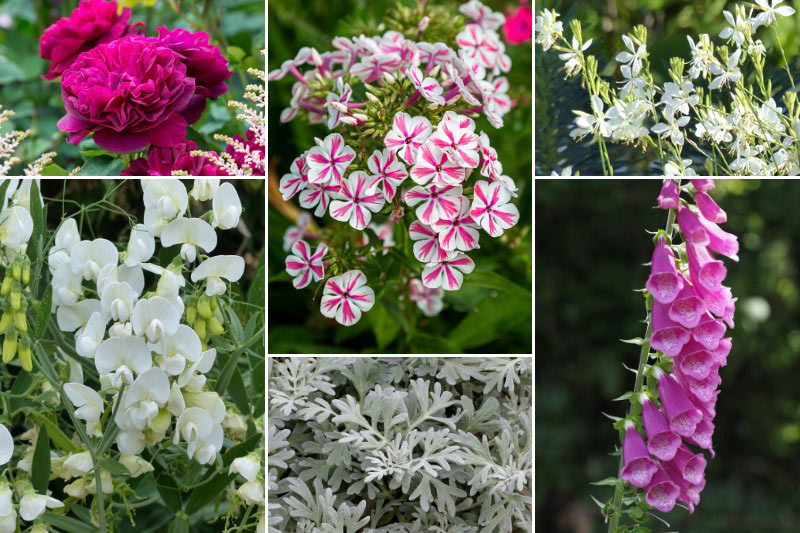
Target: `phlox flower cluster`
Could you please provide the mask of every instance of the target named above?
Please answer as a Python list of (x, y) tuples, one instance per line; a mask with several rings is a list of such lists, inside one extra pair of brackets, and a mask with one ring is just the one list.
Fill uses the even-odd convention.
[[(475, 265), (466, 253), (479, 247), (480, 229), (495, 238), (517, 223), (520, 214), (511, 200), (518, 190), (512, 178), (506, 175), (486, 132), (476, 130), (476, 123), (470, 115), (482, 112), (495, 127), (502, 127), (502, 116), (511, 108), (506, 78), (497, 75), (510, 69), (510, 62), (497, 31), (505, 20), (502, 14), (492, 12), (476, 0), (472, 0), (459, 8), (471, 21), (454, 38), (459, 47), (456, 52), (443, 43), (415, 42), (392, 30), (380, 37), (334, 38), (335, 51), (321, 53), (307, 47), (268, 75), (270, 80), (278, 80), (290, 74), (296, 78), (290, 107), (282, 112), (281, 121), (291, 120), (303, 109), (312, 123), (325, 123), (330, 130), (351, 128), (375, 134), (377, 127), (367, 113), (373, 103), (383, 105), (374, 91), (412, 91), (403, 105), (390, 113), (378, 139), (381, 145), (370, 153), (348, 144), (347, 133), (331, 132), (292, 162), (289, 172), (279, 182), (284, 201), (299, 195), (299, 204), (319, 218), (326, 214), (358, 231), (374, 229), (382, 241), (384, 254), (394, 244), (391, 221), (397, 222), (404, 212), (399, 200), (414, 208), (417, 219), (409, 227), (415, 257), (423, 264), (419, 281), (427, 291), (412, 286), (412, 298), (429, 317), (443, 308), (438, 289), (457, 290)], [(351, 270), (326, 282), (321, 313), (349, 326), (374, 304), (374, 296), (360, 270)], [(302, 239), (311, 220), (306, 213), (284, 235), (284, 249), (293, 251), (285, 263), (297, 289), (324, 278), (325, 254), (335, 257), (337, 251), (321, 244), (312, 255), (310, 246)], [(366, 85), (367, 102), (353, 102), (353, 84)], [(315, 79), (331, 87), (324, 99), (309, 87)], [(392, 207), (390, 220), (377, 225), (372, 217), (386, 214), (387, 204)], [(467, 186), (474, 171), (484, 177)], [(307, 63), (314, 68), (302, 73), (299, 68)], [(409, 178), (413, 185), (403, 187)]]
[[(787, 68), (788, 84), (765, 78), (766, 47), (757, 36), (758, 31), (773, 25), (781, 18), (793, 15), (796, 11), (781, 0), (756, 0), (756, 4), (738, 5), (731, 11), (722, 11), (727, 25), (719, 34), (719, 44), (708, 34), (687, 37), (691, 52), (691, 58), (672, 57), (668, 81), (661, 85), (654, 83), (650, 68), (646, 29), (640, 25), (622, 39), (626, 49), (614, 57), (623, 79), (616, 85), (598, 77), (598, 60), (583, 53), (590, 47), (592, 40), (583, 41), (580, 24), (573, 20), (571, 42), (563, 35), (564, 28), (555, 11), (545, 10), (536, 18), (536, 41), (546, 50), (553, 48), (561, 53), (567, 77), (581, 75), (590, 92), (591, 112), (573, 111), (577, 115), (570, 136), (577, 140), (587, 137), (597, 140), (606, 174), (614, 173), (605, 142), (626, 143), (657, 150), (665, 176), (696, 175), (696, 163), (708, 174), (767, 175), (797, 175), (800, 171), (797, 139), (800, 132), (800, 114), (792, 72)], [(776, 43), (783, 56), (781, 43)]]
[(707, 193), (715, 186), (711, 179), (693, 179), (691, 187), (683, 188), (693, 195), (694, 205), (681, 198), (679, 186), (671, 179), (667, 179), (658, 198), (659, 207), (676, 212), (682, 243), (676, 246), (664, 232), (658, 233), (646, 290), (653, 302), (650, 316), (651, 336), (646, 340), (659, 356), (659, 363), (649, 368), (650, 375), (657, 384), (654, 390), (635, 391), (631, 399), (641, 405), (641, 419), (646, 439), (639, 433), (637, 421), (629, 417), (624, 423), (623, 460), (619, 478), (644, 491), (646, 503), (662, 512), (671, 511), (678, 501), (686, 505), (690, 513), (694, 511), (706, 482), (704, 475), (707, 461), (701, 450), (706, 450), (714, 457), (712, 442), (715, 408), (721, 382), (718, 369), (725, 365), (731, 348), (731, 337), (725, 337), (727, 326), (732, 328), (735, 302), (730, 289), (722, 284), (728, 271), (715, 253), (737, 261), (738, 243), (735, 236), (722, 230), (718, 224), (726, 221), (726, 215)]

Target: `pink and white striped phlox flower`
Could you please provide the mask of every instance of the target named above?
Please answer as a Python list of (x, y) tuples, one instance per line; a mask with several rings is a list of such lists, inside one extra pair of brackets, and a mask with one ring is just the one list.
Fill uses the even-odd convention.
[(369, 311), (373, 307), (375, 299), (374, 291), (366, 285), (367, 280), (365, 275), (359, 270), (350, 270), (342, 275), (331, 278), (326, 282), (320, 306), (321, 313), (328, 318), (334, 318), (340, 325), (350, 326), (358, 322), (361, 317), (362, 313)]
[(410, 206), (421, 204), (416, 210), (416, 214), (419, 220), (426, 224), (433, 224), (442, 218), (447, 219), (453, 219), (458, 213), (458, 202), (462, 192), (462, 186), (443, 186), (431, 185), (427, 187), (416, 186), (405, 192), (404, 198), (406, 203)]
[(290, 173), (285, 174), (280, 180), (279, 189), (284, 200), (289, 200), (304, 189), (308, 183), (308, 168), (305, 163), (305, 156), (298, 156), (292, 163), (290, 167)]
[(494, 68), (498, 61), (498, 57), (503, 51), (500, 41), (494, 36), (498, 35), (494, 32), (487, 32), (482, 27), (477, 24), (468, 24), (456, 37), (456, 41), (459, 46), (465, 53), (468, 59), (476, 61), (482, 66), (487, 69)]
[(396, 71), (402, 66), (402, 61), (399, 56), (392, 54), (384, 54), (380, 53), (373, 55), (364, 57), (352, 67), (350, 72), (361, 79), (365, 83), (369, 83), (376, 80), (380, 81), (384, 73), (391, 73)]
[(406, 113), (400, 112), (395, 115), (393, 121), (393, 128), (386, 136), (384, 140), (386, 147), (399, 155), (406, 163), (411, 164), (415, 163), (417, 151), (426, 141), (432, 132), (432, 126), (430, 122), (427, 118), (421, 116), (413, 117)]
[(284, 234), (283, 239), (283, 251), (288, 252), (296, 242), (302, 238), (308, 225), (312, 219), (308, 213), (304, 212), (297, 218), (296, 225), (288, 227)]
[(408, 67), (406, 70), (406, 75), (423, 98), (429, 101), (442, 106), (446, 103), (442, 95), (443, 89), (437, 80), (431, 77), (425, 77), (420, 69), (416, 67)]
[(409, 296), (410, 300), (414, 301), (425, 316), (430, 317), (437, 315), (443, 309), (443, 297), (444, 291), (440, 288), (431, 288), (425, 287), (421, 280), (415, 278), (410, 281), (409, 286)]
[(430, 227), (417, 220), (411, 223), (409, 227), (409, 235), (414, 242), (413, 247), (413, 252), (415, 256), (419, 261), (424, 263), (440, 261), (444, 260), (449, 253), (439, 246), (439, 240), (437, 232)]
[(417, 153), (416, 163), (411, 170), (411, 177), (413, 181), (421, 185), (426, 185), (432, 183), (438, 186), (459, 185), (465, 180), (465, 169), (459, 164), (450, 160), (445, 152), (433, 144), (429, 141), (421, 147)]
[(470, 214), (474, 221), (493, 237), (498, 237), (503, 234), (504, 230), (513, 226), (518, 222), (519, 212), (516, 205), (509, 203), (511, 195), (509, 191), (498, 182), (490, 183), (481, 179), (474, 185), (474, 197)]
[(322, 218), (327, 211), (330, 201), (337, 196), (340, 189), (340, 185), (318, 185), (309, 183), (300, 194), (299, 201), (302, 207), (309, 210), (315, 207), (314, 215)]
[(384, 200), (381, 193), (370, 193), (368, 189), (368, 175), (362, 171), (355, 171), (350, 174), (347, 179), (343, 180), (337, 199), (332, 201), (330, 205), (330, 213), (333, 218), (340, 221), (347, 222), (355, 229), (363, 230), (371, 220), (372, 212), (377, 212), (384, 206)]
[(408, 172), (405, 167), (397, 158), (396, 154), (388, 148), (381, 151), (375, 150), (368, 160), (367, 164), (369, 171), (373, 174), (369, 175), (371, 180), (368, 186), (370, 192), (378, 192), (382, 193), (384, 198), (387, 202), (391, 202), (396, 192), (397, 188), (408, 176)]
[(473, 120), (467, 117), (450, 112), (447, 112), (435, 131), (427, 141), (445, 152), (452, 162), (461, 166), (475, 169), (479, 163), (478, 151), (479, 147), (479, 138), (474, 132), (475, 124)]
[(303, 240), (299, 240), (292, 246), (292, 255), (287, 256), (285, 260), (286, 271), (293, 277), (293, 284), (296, 289), (300, 289), (306, 287), (312, 280), (317, 281), (321, 280), (324, 275), (324, 268), (322, 259), (329, 249), (326, 244), (320, 243), (312, 256), (310, 246)]
[(352, 90), (349, 84), (344, 84), (342, 78), (336, 80), (336, 87), (338, 92), (330, 92), (326, 98), (326, 105), (328, 112), (328, 120), (327, 124), (328, 128), (332, 130), (340, 124), (341, 111), (331, 104), (332, 101), (346, 106), (350, 100), (352, 94)]
[(438, 232), (438, 236), (440, 248), (449, 252), (454, 250), (469, 251), (479, 247), (478, 243), (479, 237), (478, 226), (474, 221), (469, 214), (470, 208), (470, 200), (463, 195), (460, 199), (460, 205), (459, 214), (451, 220), (441, 219), (433, 225), (434, 230)]
[(339, 185), (346, 170), (355, 158), (356, 154), (352, 148), (346, 145), (342, 136), (337, 133), (329, 134), (323, 141), (318, 141), (318, 145), (310, 150), (306, 158), (306, 163), (309, 169), (308, 176), (309, 183)]
[(474, 262), (466, 254), (459, 252), (453, 252), (449, 254), (445, 260), (438, 262), (431, 262), (426, 265), (422, 273), (422, 281), (425, 286), (429, 288), (440, 288), (450, 291), (457, 290), (461, 287), (463, 280), (463, 274), (469, 274), (474, 268)]

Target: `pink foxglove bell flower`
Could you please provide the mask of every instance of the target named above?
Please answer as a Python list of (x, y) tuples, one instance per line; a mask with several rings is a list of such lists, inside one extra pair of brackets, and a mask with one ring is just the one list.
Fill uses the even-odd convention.
[(351, 270), (342, 275), (331, 278), (326, 282), (321, 301), (320, 312), (328, 318), (335, 318), (338, 323), (345, 326), (353, 325), (360, 319), (363, 312), (367, 312), (373, 307), (375, 299), (374, 291), (366, 285), (367, 280), (365, 275), (357, 270)]
[(320, 144), (309, 151), (306, 158), (306, 163), (309, 169), (308, 178), (309, 183), (325, 185), (339, 185), (344, 175), (345, 171), (356, 157), (355, 151), (345, 144), (343, 137), (338, 132), (327, 136)]
[(688, 208), (681, 206), (678, 211), (677, 219), (687, 243), (698, 246), (705, 246), (714, 251), (730, 258), (737, 262), (739, 246), (737, 237), (723, 230), (715, 223), (702, 216), (697, 215)]
[(678, 272), (676, 265), (673, 251), (666, 243), (665, 237), (660, 236), (653, 253), (651, 265), (651, 273), (645, 285), (646, 289), (657, 301), (665, 304), (673, 302), (683, 288), (684, 283), (684, 279)]
[(700, 178), (698, 179), (691, 179), (690, 181), (697, 191), (706, 192), (713, 190), (715, 187), (715, 181), (711, 178)]
[(643, 423), (647, 437), (647, 445), (649, 453), (663, 461), (669, 461), (674, 457), (682, 443), (682, 439), (678, 434), (671, 430), (667, 421), (664, 415), (645, 394), (641, 394), (639, 400), (642, 405), (642, 411)]
[(674, 508), (676, 501), (680, 494), (680, 487), (672, 481), (661, 467), (652, 477), (650, 484), (646, 488), (646, 501), (648, 504), (662, 512), (669, 512)]
[(440, 288), (431, 288), (425, 287), (421, 280), (415, 278), (410, 281), (409, 286), (409, 298), (414, 301), (425, 316), (430, 317), (437, 315), (443, 309), (443, 299), (444, 291)]
[(631, 420), (625, 422), (626, 433), (623, 442), (623, 467), (620, 473), (620, 478), (628, 482), (637, 487), (642, 488), (647, 486), (658, 469), (657, 463), (651, 458), (646, 445), (640, 433), (636, 430), (635, 425)]
[(470, 215), (491, 237), (498, 237), (503, 234), (504, 230), (516, 225), (519, 219), (519, 212), (516, 205), (509, 203), (511, 196), (508, 190), (498, 182), (491, 183), (481, 180), (474, 185), (474, 195)]
[(685, 281), (683, 290), (678, 295), (674, 302), (669, 305), (668, 314), (669, 318), (688, 329), (696, 328), (706, 311), (706, 307), (702, 299), (698, 297), (690, 285)]
[(290, 173), (284, 175), (280, 181), (279, 189), (284, 200), (289, 200), (302, 191), (308, 185), (308, 168), (305, 162), (305, 158), (301, 155), (293, 161), (290, 167)]
[(727, 222), (727, 214), (714, 201), (706, 192), (698, 191), (695, 195), (695, 200), (702, 216), (708, 220), (718, 224)]
[(692, 335), (695, 340), (710, 350), (716, 349), (725, 333), (726, 329), (725, 325), (720, 320), (716, 320), (710, 315), (706, 314), (701, 320), (697, 327), (692, 330)]
[(433, 224), (442, 218), (447, 219), (451, 219), (458, 215), (459, 204), (459, 200), (462, 194), (462, 186), (450, 186), (440, 187), (436, 185), (431, 185), (427, 187), (416, 186), (406, 192), (404, 198), (406, 203), (410, 206), (414, 206), (420, 203), (416, 210), (416, 214), (419, 220), (428, 225)]
[(683, 437), (691, 437), (695, 434), (696, 426), (703, 418), (701, 411), (694, 407), (686, 393), (675, 378), (667, 374), (658, 367), (654, 367), (653, 375), (657, 379), (659, 396), (670, 425), (670, 429)]
[(414, 242), (413, 247), (413, 251), (416, 258), (421, 262), (427, 263), (443, 261), (448, 256), (448, 252), (440, 247), (438, 235), (431, 227), (424, 224), (418, 220), (411, 223), (409, 227), (409, 235)]
[(285, 260), (286, 270), (293, 278), (293, 284), (296, 289), (301, 289), (307, 286), (312, 280), (317, 281), (321, 280), (324, 275), (324, 270), (322, 259), (329, 249), (326, 244), (320, 243), (312, 256), (310, 246), (303, 240), (299, 240), (292, 246), (292, 255), (287, 256)]
[(384, 206), (384, 196), (379, 192), (370, 193), (368, 189), (369, 178), (364, 171), (355, 171), (346, 179), (342, 181), (341, 188), (337, 199), (332, 201), (330, 205), (330, 213), (333, 218), (340, 221), (347, 221), (354, 229), (363, 230), (371, 220), (372, 212), (377, 212)]
[(460, 250), (466, 252), (479, 247), (478, 243), (479, 237), (479, 227), (474, 221), (469, 214), (470, 204), (469, 199), (463, 196), (460, 199), (460, 207), (459, 214), (451, 220), (441, 219), (435, 223), (433, 227), (439, 234), (439, 244), (441, 249), (448, 251)]
[(723, 262), (714, 258), (708, 251), (707, 247), (686, 245), (686, 250), (691, 278), (695, 288), (701, 287), (707, 291), (712, 292), (718, 292), (723, 289), (722, 282), (727, 274), (727, 270)]
[(426, 265), (422, 273), (422, 281), (425, 286), (429, 288), (441, 288), (448, 291), (457, 290), (461, 287), (463, 280), (463, 274), (469, 274), (474, 268), (474, 262), (467, 256), (463, 253), (457, 252), (453, 252), (440, 262), (431, 262)]
[(384, 140), (386, 147), (396, 153), (408, 164), (414, 164), (416, 159), (417, 152), (429, 137), (432, 131), (432, 126), (429, 120), (423, 116), (412, 117), (406, 113), (401, 112), (395, 115), (393, 121), (393, 127), (386, 136)]
[(409, 67), (406, 72), (407, 77), (422, 97), (429, 101), (437, 104), (441, 106), (445, 105), (445, 98), (442, 96), (443, 90), (440, 84), (433, 78), (424, 76), (420, 69), (415, 67)]
[[(469, 168), (476, 168), (479, 163), (478, 151), (479, 147), (478, 137), (474, 132), (474, 122), (466, 117), (451, 114), (451, 118), (446, 116), (439, 125), (435, 133), (429, 138), (428, 142), (445, 152), (450, 160), (456, 164)], [(468, 127), (472, 123), (472, 128)]]
[(680, 205), (679, 196), (679, 192), (677, 184), (671, 179), (666, 179), (663, 185), (660, 193), (657, 198), (659, 208), (664, 209), (671, 209), (676, 208)]
[(366, 163), (371, 174), (368, 187), (371, 192), (381, 192), (386, 202), (391, 202), (394, 197), (398, 186), (408, 177), (408, 173), (405, 167), (397, 158), (396, 153), (388, 149), (384, 149), (381, 151), (375, 150)]
[(283, 251), (288, 252), (294, 244), (304, 236), (306, 228), (311, 221), (311, 216), (307, 213), (303, 213), (297, 218), (296, 225), (288, 227), (284, 234), (283, 239)]
[(411, 170), (411, 177), (413, 181), (421, 185), (427, 185), (429, 182), (441, 187), (449, 185), (459, 185), (465, 180), (465, 170), (461, 165), (450, 160), (446, 153), (437, 147), (429, 141), (421, 147), (417, 153), (416, 163)]
[(653, 302), (652, 317), (652, 327), (651, 346), (669, 356), (673, 356), (678, 355), (681, 349), (690, 339), (690, 333), (669, 317), (669, 304), (664, 304), (656, 300)]

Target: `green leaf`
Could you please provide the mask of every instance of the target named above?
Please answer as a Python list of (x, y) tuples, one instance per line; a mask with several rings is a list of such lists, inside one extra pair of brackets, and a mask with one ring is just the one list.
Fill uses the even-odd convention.
[(3, 182), (0, 186), (0, 201), (1, 201), (6, 198), (5, 197), (6, 192), (11, 181), (12, 180), (3, 180)]
[(163, 471), (160, 471), (156, 477), (156, 487), (163, 500), (166, 507), (171, 511), (175, 513), (180, 512), (182, 505), (182, 498), (177, 484), (173, 478)]
[(644, 515), (644, 510), (643, 510), (639, 507), (635, 507), (631, 509), (630, 509), (629, 513), (631, 517), (637, 520), (641, 519)]
[(379, 350), (384, 350), (397, 336), (400, 330), (400, 325), (398, 321), (393, 318), (386, 308), (381, 300), (371, 311), (368, 316), (370, 317), (373, 332), (375, 336)]
[(45, 230), (44, 223), (44, 214), (40, 192), (36, 180), (32, 180), (30, 190), (30, 212), (33, 224), (33, 228), (27, 248), (27, 254), (30, 259), (35, 266), (39, 251), (39, 243), (42, 239)]
[(189, 525), (185, 517), (180, 516), (176, 516), (170, 523), (168, 529), (168, 533), (189, 533)]
[(240, 369), (236, 368), (233, 371), (231, 379), (228, 388), (228, 392), (241, 413), (246, 415), (250, 413), (250, 406), (244, 381)]
[(130, 474), (129, 470), (123, 465), (119, 462), (110, 458), (102, 458), (98, 463), (98, 465), (101, 469), (109, 472), (110, 474), (120, 476), (129, 476)]
[(633, 391), (629, 391), (618, 397), (613, 399), (612, 401), (622, 401), (630, 399), (634, 394), (634, 392)]
[(239, 63), (246, 56), (246, 52), (240, 48), (235, 46), (227, 46), (227, 53), (228, 57), (231, 61), (235, 63)]
[(57, 449), (70, 453), (77, 451), (77, 447), (72, 442), (60, 429), (57, 424), (38, 412), (32, 411), (29, 415), (33, 421), (41, 425), (46, 426), (48, 433), (50, 439)]
[(79, 520), (69, 517), (47, 512), (39, 517), (41, 520), (65, 533), (98, 533), (97, 529)]
[(39, 308), (37, 312), (35, 329), (36, 337), (40, 338), (44, 332), (50, 319), (52, 308), (51, 310), (52, 300), (52, 285), (48, 283), (44, 296), (39, 304)]
[(89, 158), (82, 167), (79, 176), (119, 176), (124, 167), (124, 163), (119, 159), (114, 158), (109, 155)]
[(614, 477), (608, 477), (604, 479), (596, 482), (592, 482), (590, 483), (591, 485), (600, 486), (616, 486), (620, 481), (618, 478)]
[(21, 397), (26, 395), (27, 392), (33, 383), (33, 380), (29, 372), (20, 372), (16, 377), (11, 388), (11, 396), (9, 400), (10, 415), (12, 416), (17, 410), (22, 407), (23, 401)]
[(42, 425), (39, 430), (32, 460), (31, 483), (38, 494), (46, 494), (51, 471), (50, 456), (50, 441), (46, 425)]
[(531, 300), (531, 293), (521, 286), (514, 283), (510, 280), (494, 272), (482, 271), (478, 271), (465, 276), (463, 285), (468, 287), (471, 286), (485, 288), (495, 290), (505, 294), (516, 296), (520, 298)]
[[(487, 298), (479, 304), (476, 312), (468, 314), (450, 333), (448, 340), (461, 349), (475, 348), (486, 344), (504, 336), (508, 331), (526, 323), (530, 325), (532, 309), (532, 300), (528, 297), (516, 297), (507, 294), (501, 297)], [(527, 337), (528, 343), (522, 340), (520, 346), (512, 348), (513, 353), (531, 353), (530, 334), (520, 335), (523, 339)]]
[(219, 149), (210, 144), (209, 140), (195, 129), (191, 127), (186, 128), (187, 133), (186, 137), (188, 141), (189, 140), (194, 141), (197, 145), (197, 150), (211, 151), (215, 151)]
[(460, 352), (457, 346), (445, 338), (429, 334), (421, 331), (417, 331), (410, 336), (408, 342), (411, 346), (414, 353), (432, 353), (451, 354)]
[(218, 473), (201, 485), (193, 490), (186, 506), (186, 513), (190, 516), (199, 511), (206, 505), (215, 499), (219, 494), (223, 493), (226, 488), (236, 476), (232, 474)]
[(240, 320), (239, 319), (237, 314), (234, 309), (229, 307), (227, 310), (228, 320), (233, 338), (235, 342), (239, 344), (243, 344), (246, 340), (244, 337), (244, 331)]
[(50, 164), (43, 168), (41, 175), (44, 176), (68, 176), (69, 172), (57, 164)]
[(261, 307), (265, 307), (265, 267), (261, 266), (256, 270), (248, 290), (247, 299), (248, 303)]

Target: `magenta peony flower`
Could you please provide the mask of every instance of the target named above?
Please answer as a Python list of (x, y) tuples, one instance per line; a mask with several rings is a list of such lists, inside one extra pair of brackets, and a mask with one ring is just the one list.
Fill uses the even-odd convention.
[[(247, 130), (245, 139), (238, 135), (234, 135), (233, 139), (242, 143), (248, 147), (251, 153), (255, 152), (260, 153), (262, 162), (265, 161), (265, 146), (255, 142), (255, 133), (251, 130)], [(237, 152), (231, 144), (226, 147), (226, 152), (232, 156), (237, 165), (241, 168), (246, 165), (252, 167), (251, 163), (245, 163), (245, 153)], [(264, 171), (264, 168), (253, 168), (254, 174), (259, 170)]]
[(158, 40), (180, 56), (187, 69), (187, 75), (195, 78), (196, 92), (190, 103), (182, 113), (189, 124), (196, 122), (202, 114), (206, 106), (206, 97), (216, 99), (228, 90), (226, 80), (232, 76), (232, 72), (228, 68), (228, 63), (218, 48), (209, 43), (209, 35), (204, 32), (193, 33), (180, 28), (169, 31), (164, 27), (160, 27)]
[(189, 176), (222, 176), (228, 174), (204, 157), (191, 156), (190, 152), (196, 149), (196, 144), (192, 141), (187, 141), (170, 148), (150, 146), (147, 157), (133, 159), (129, 167), (121, 172), (123, 176), (171, 176), (173, 171), (186, 171)]
[(133, 32), (136, 27), (127, 25), (131, 15), (130, 7), (123, 9), (121, 14), (117, 14), (117, 5), (115, 1), (107, 2), (103, 0), (83, 0), (68, 18), (63, 18), (46, 29), (40, 39), (40, 54), (43, 59), (52, 61), (47, 74), (41, 76), (45, 79), (55, 79), (70, 67), (81, 53), (88, 51), (101, 44), (107, 43)]
[(131, 153), (152, 144), (164, 147), (173, 147), (184, 141), (186, 134), (186, 121), (181, 114), (195, 94), (195, 79), (187, 75), (185, 65), (177, 54), (154, 39), (136, 36), (127, 36), (82, 54), (62, 76), (62, 97), (67, 113), (58, 123), (59, 129), (68, 133), (68, 143), (77, 144), (88, 134), (94, 132), (94, 140), (99, 147), (113, 153)]

